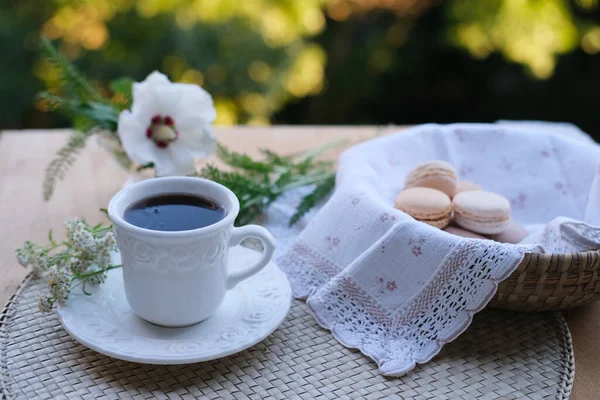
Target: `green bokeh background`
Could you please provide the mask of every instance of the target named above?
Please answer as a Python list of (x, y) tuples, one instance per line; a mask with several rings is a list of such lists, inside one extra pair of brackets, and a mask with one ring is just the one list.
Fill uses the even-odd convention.
[(574, 122), (600, 140), (600, 121), (597, 110), (600, 98), (600, 11), (597, 0), (419, 0), (251, 0), (5, 0), (0, 3), (0, 129), (50, 128), (68, 126), (70, 122), (55, 114), (44, 112), (44, 105), (35, 101), (35, 93), (42, 89), (57, 90), (57, 74), (40, 57), (38, 39), (43, 32), (98, 86), (105, 89), (109, 80), (125, 75), (141, 81), (152, 70), (161, 70), (173, 80), (199, 83), (213, 95), (218, 114), (217, 124), (411, 124), (427, 122), (490, 121), (501, 119), (531, 119)]

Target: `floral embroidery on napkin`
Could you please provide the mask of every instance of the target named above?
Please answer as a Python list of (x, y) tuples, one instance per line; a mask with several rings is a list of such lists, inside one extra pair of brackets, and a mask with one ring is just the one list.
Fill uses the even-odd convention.
[(521, 209), (525, 209), (525, 204), (527, 199), (527, 195), (523, 193), (519, 193), (516, 197), (510, 200), (511, 205), (514, 207)]
[(422, 249), (422, 247), (426, 240), (422, 237), (418, 239), (413, 239), (411, 238), (408, 243), (409, 246), (411, 246), (411, 251), (415, 257), (417, 257), (423, 254)]
[(325, 239), (327, 241), (329, 250), (333, 250), (339, 246), (340, 242), (340, 238), (336, 236), (334, 237), (326, 236)]

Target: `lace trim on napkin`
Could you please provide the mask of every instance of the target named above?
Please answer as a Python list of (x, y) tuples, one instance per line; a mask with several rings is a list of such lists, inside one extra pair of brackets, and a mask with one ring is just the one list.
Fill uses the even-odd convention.
[(280, 268), (287, 276), (291, 286), (294, 298), (305, 299), (311, 294), (310, 293), (323, 286), (343, 269), (327, 258), (315, 252), (305, 243), (299, 240), (292, 245), (290, 250), (282, 257), (277, 261)]
[(355, 281), (351, 275), (301, 242), (296, 243), (280, 264), (288, 276), (296, 296), (309, 296), (307, 302), (313, 315), (320, 325), (329, 330), (345, 346), (358, 349), (376, 361), (382, 374), (389, 376), (401, 376), (415, 367), (416, 363), (425, 363), (435, 356), (445, 344), (451, 342), (469, 326), (474, 314), (484, 308), (496, 292), (498, 283), (514, 271), (523, 258), (525, 248), (501, 246), (491, 242), (465, 239), (453, 248), (432, 278), (420, 292), (393, 313), (381, 304)]

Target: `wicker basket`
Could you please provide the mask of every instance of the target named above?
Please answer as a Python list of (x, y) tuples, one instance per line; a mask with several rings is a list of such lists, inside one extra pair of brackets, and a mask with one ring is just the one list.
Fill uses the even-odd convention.
[(590, 303), (600, 298), (600, 250), (566, 254), (539, 254), (527, 253), (520, 264), (510, 277), (500, 283), (496, 294), (490, 303), (490, 307), (523, 311), (541, 311), (558, 310), (575, 307)]

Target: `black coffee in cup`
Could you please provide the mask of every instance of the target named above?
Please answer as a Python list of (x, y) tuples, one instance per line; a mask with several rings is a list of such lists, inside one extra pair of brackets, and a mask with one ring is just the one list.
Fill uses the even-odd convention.
[(143, 199), (131, 205), (124, 213), (124, 220), (133, 225), (147, 229), (161, 231), (183, 231), (196, 229), (206, 227), (216, 223), (224, 218), (226, 214), (225, 208), (208, 198), (195, 195), (180, 193), (155, 196)]

